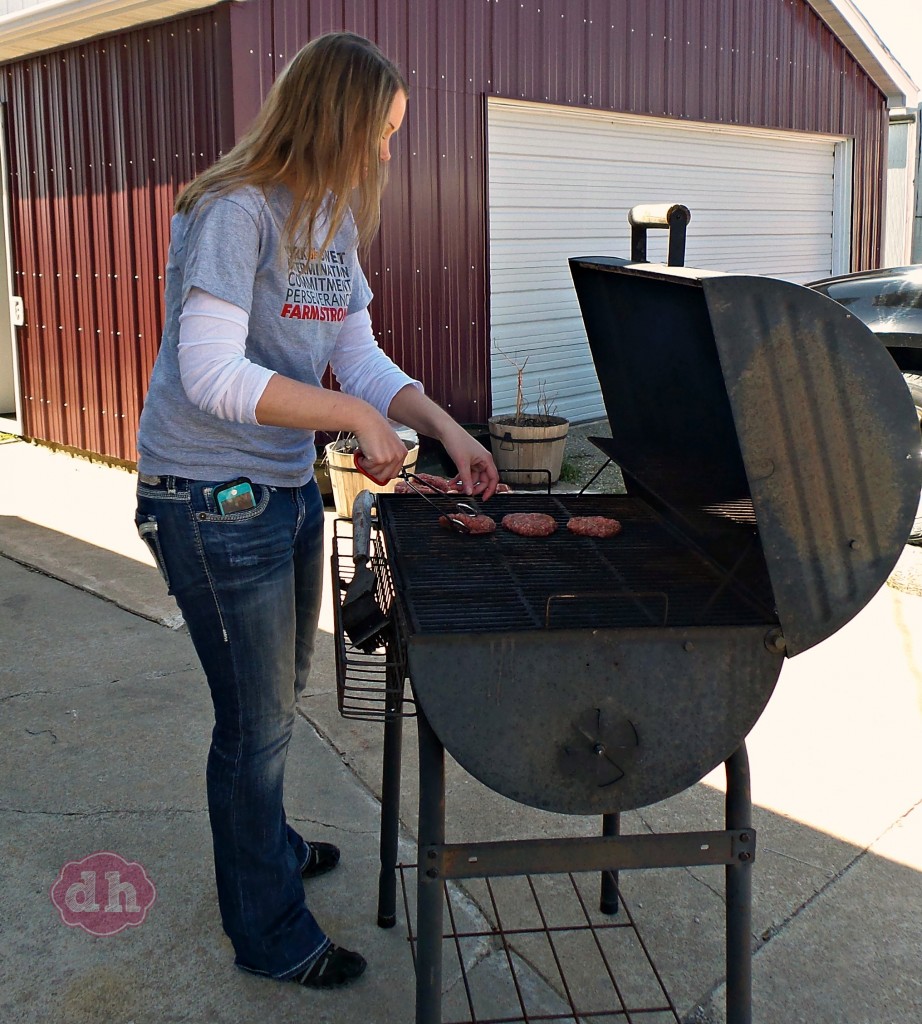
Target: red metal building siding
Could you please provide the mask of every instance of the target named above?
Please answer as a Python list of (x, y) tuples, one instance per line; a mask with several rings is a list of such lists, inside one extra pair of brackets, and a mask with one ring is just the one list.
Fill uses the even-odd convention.
[[(347, 29), (371, 37), (398, 63), (409, 81), (412, 97), (408, 119), (391, 152), (390, 183), (384, 197), (381, 230), (364, 267), (376, 297), (372, 311), (382, 345), (399, 364), (424, 381), (427, 391), (462, 421), (482, 421), (488, 412), (489, 368), (485, 201), (483, 85), (489, 62), (490, 4), (380, 1), (353, 2), (259, 0), (230, 10), (236, 92), (251, 115), (268, 84), (304, 43), (323, 32)], [(266, 57), (272, 61), (272, 75), (266, 76)]]
[(852, 262), (855, 270), (877, 265), (880, 251), (886, 100), (805, 0), (514, 0), (370, 0), (334, 3), (329, 0), (257, 0), (231, 11), (239, 36), (249, 41), (234, 53), (235, 80), (252, 83), (247, 112), (255, 110), (269, 57), (275, 74), (308, 39), (324, 31), (347, 29), (370, 36), (401, 66), (411, 85), (411, 100), (403, 135), (392, 149), (391, 183), (385, 196), (380, 237), (366, 268), (377, 297), (373, 312), (383, 346), (461, 420), (482, 421), (489, 411), (489, 325), (485, 95), (681, 119), (838, 134), (854, 137)]
[(213, 14), (162, 24), (12, 63), (0, 70), (0, 98), (5, 103), (9, 157), (14, 291), (25, 299), (26, 324), (18, 330), (24, 433), (33, 437), (120, 459), (134, 460), (138, 416), (162, 329), (162, 278), (173, 199), (178, 188), (215, 159), (218, 151), (224, 94), (218, 76), (225, 63), (215, 51), (216, 31)]
[(853, 267), (876, 266), (880, 250), (886, 104), (883, 96), (804, 0), (413, 0), (251, 0), (244, 4), (223, 4), (211, 12), (12, 64), (0, 70), (11, 158), (15, 286), (26, 301), (27, 326), (19, 331), (27, 434), (123, 459), (133, 459), (136, 422), (160, 335), (161, 281), (174, 192), (247, 125), (276, 74), (307, 39), (328, 30), (351, 29), (375, 39), (405, 71), (412, 93), (407, 122), (395, 147), (379, 238), (365, 267), (376, 296), (373, 314), (384, 347), (462, 421), (482, 421), (489, 412), (489, 323), (485, 95), (674, 118), (839, 134), (854, 137)]

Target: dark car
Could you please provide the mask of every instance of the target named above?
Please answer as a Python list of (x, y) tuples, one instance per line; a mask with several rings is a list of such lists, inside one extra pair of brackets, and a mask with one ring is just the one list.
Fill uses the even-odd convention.
[[(922, 264), (862, 272), (825, 279), (811, 283), (809, 287), (828, 296), (846, 307), (872, 330), (887, 348), (904, 375), (922, 425)], [(910, 538), (913, 542), (922, 543), (922, 503)]]

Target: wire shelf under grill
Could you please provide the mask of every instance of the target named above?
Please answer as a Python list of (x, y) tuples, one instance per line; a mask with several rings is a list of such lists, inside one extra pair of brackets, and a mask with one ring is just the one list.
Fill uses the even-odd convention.
[[(415, 703), (406, 690), (406, 658), (400, 631), (391, 628), (379, 647), (371, 653), (365, 653), (350, 642), (343, 628), (341, 610), (347, 587), (354, 574), (351, 520), (337, 520), (334, 524), (333, 548), (331, 558), (331, 568), (334, 599), (334, 630), (338, 704), (341, 715), (349, 719), (376, 721), (415, 715)], [(380, 538), (373, 530), (369, 565), (376, 577), (376, 598), (384, 613), (392, 612), (394, 593), (388, 565), (381, 552)]]
[[(697, 518), (726, 540), (728, 569), (723, 569), (668, 528), (642, 501), (623, 495), (528, 495), (495, 496), (483, 510), (498, 522), (509, 512), (544, 512), (557, 521), (557, 531), (548, 538), (524, 538), (500, 528), (489, 536), (468, 536), (443, 530), (431, 509), (411, 495), (383, 496), (379, 511), (397, 598), (411, 632), (421, 634), (508, 631), (553, 628), (608, 628), (663, 626), (736, 626), (776, 622), (771, 606), (771, 590), (750, 508), (695, 509)], [(566, 529), (567, 520), (573, 516), (613, 516), (623, 523), (622, 533), (605, 540), (576, 536)]]
[[(624, 898), (619, 893), (619, 914), (611, 916), (598, 913), (599, 873), (548, 876), (534, 875), (468, 880), (463, 887), (443, 884), (448, 926), (442, 940), (462, 983), (443, 996), (443, 1019), (454, 1024), (526, 1024), (530, 1022), (618, 1022), (632, 1024), (679, 1024), (679, 1014)], [(413, 932), (416, 865), (398, 865), (410, 944), (415, 966), (417, 939)], [(485, 973), (488, 983), (481, 982), (483, 960), (491, 954), (499, 956), (502, 970)]]

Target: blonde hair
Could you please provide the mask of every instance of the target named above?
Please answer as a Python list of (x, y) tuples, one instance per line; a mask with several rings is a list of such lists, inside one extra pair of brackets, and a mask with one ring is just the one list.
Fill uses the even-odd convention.
[(386, 181), (386, 163), (380, 160), (380, 147), (390, 108), (398, 91), (408, 94), (408, 85), (398, 69), (371, 41), (353, 33), (333, 33), (318, 37), (302, 48), (274, 82), (256, 119), (240, 141), (178, 195), (175, 212), (189, 212), (202, 198), (217, 198), (247, 184), (264, 188), (281, 182), (289, 187), (295, 199), (283, 230), (286, 245), (311, 244), (322, 209), (329, 218), (321, 252), (329, 246), (351, 209), (356, 226), (358, 247), (367, 250), (379, 227), (381, 197)]

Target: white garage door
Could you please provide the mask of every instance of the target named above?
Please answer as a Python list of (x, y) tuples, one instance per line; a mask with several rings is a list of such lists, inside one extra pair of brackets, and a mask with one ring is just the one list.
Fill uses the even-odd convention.
[[(605, 415), (567, 264), (572, 255), (630, 255), (629, 208), (639, 203), (682, 203), (692, 210), (685, 263), (692, 267), (772, 275), (802, 283), (849, 270), (851, 143), (839, 137), (687, 123), (520, 102), (490, 99), (488, 106), (490, 260), (493, 412), (498, 415), (514, 410), (517, 369), (526, 361), (524, 377), (526, 405), (533, 412), (542, 389), (560, 414), (578, 422)], [(665, 261), (666, 232), (648, 233), (648, 260)]]

